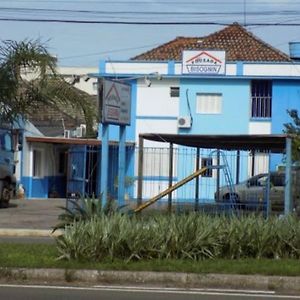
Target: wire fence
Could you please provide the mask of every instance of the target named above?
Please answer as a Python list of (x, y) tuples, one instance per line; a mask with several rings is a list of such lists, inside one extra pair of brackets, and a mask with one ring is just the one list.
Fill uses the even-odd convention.
[[(252, 212), (262, 213), (266, 215), (284, 213), (285, 173), (284, 167), (278, 167), (282, 162), (282, 156), (275, 155), (269, 152), (253, 151), (222, 151), (214, 149), (200, 149), (177, 146), (173, 150), (172, 155), (169, 148), (143, 148), (142, 193), (142, 202), (148, 201), (171, 186), (183, 180), (198, 169), (206, 167), (200, 176), (190, 181), (162, 198), (152, 205), (153, 208), (167, 208), (171, 201), (173, 211), (198, 210), (210, 212), (228, 212), (237, 211), (245, 213)], [(300, 206), (299, 201), (300, 190), (299, 171), (293, 171), (292, 178), (293, 205), (295, 209)], [(138, 168), (138, 149), (135, 149), (135, 168), (134, 173), (135, 181), (131, 197), (135, 201), (138, 196), (137, 182)], [(169, 160), (171, 154), (173, 159)]]

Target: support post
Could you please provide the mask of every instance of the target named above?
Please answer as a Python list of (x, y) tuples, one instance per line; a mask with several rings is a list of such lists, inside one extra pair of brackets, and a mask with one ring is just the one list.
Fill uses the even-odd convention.
[(255, 151), (253, 150), (251, 150), (252, 160), (251, 174), (252, 178), (255, 174)]
[[(172, 186), (173, 182), (173, 150), (173, 143), (170, 143), (169, 152), (169, 189)], [(169, 193), (168, 196), (168, 212), (171, 213), (172, 209), (172, 193)]]
[(239, 184), (240, 170), (240, 150), (237, 151), (236, 164), (236, 184)]
[(120, 205), (124, 205), (125, 189), (125, 178), (126, 158), (126, 127), (125, 125), (121, 125), (120, 127), (119, 125), (119, 138), (118, 165), (118, 204)]
[(109, 125), (107, 124), (102, 124), (102, 141), (101, 162), (101, 185), (100, 189), (102, 197), (102, 203), (104, 206), (107, 200), (108, 192), (108, 170), (109, 150)]
[(137, 206), (139, 207), (142, 203), (142, 197), (143, 179), (143, 157), (144, 139), (141, 137), (139, 137), (139, 142), (138, 161), (138, 177), (137, 196)]
[[(216, 200), (218, 201), (220, 197), (220, 168), (217, 168), (217, 173), (216, 188)], [(220, 150), (217, 150), (217, 166), (220, 166)]]
[[(199, 209), (199, 177), (196, 177), (195, 188), (195, 211), (198, 211)], [(201, 149), (197, 148), (196, 153), (196, 171), (199, 170), (200, 164), (200, 150)]]
[(291, 176), (292, 156), (292, 142), (291, 138), (287, 137), (286, 140), (286, 159), (285, 178), (285, 189), (284, 208), (284, 214), (287, 215), (291, 213), (292, 211), (292, 201), (291, 184), (292, 180)]

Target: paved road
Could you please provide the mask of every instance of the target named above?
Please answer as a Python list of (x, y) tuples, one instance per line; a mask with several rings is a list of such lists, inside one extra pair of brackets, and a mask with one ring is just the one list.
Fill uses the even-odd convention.
[(64, 287), (38, 286), (4, 285), (0, 285), (0, 299), (12, 300), (35, 300), (39, 299), (48, 300), (57, 300), (61, 299), (68, 300), (79, 300), (87, 299), (92, 300), (96, 299), (107, 300), (113, 300), (117, 299), (124, 300), (177, 300), (195, 300), (245, 300), (262, 299), (275, 300), (283, 299), (287, 300), (291, 299), (300, 299), (300, 296), (284, 296), (269, 294), (261, 294), (252, 292), (252, 294), (232, 293), (221, 291), (182, 290), (168, 289), (133, 288), (119, 287), (94, 287), (90, 288), (82, 287)]

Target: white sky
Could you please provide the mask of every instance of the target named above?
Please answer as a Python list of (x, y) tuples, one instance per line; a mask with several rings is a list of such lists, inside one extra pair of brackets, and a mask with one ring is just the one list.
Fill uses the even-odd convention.
[[(229, 23), (236, 22), (249, 24), (258, 23), (300, 23), (300, 0), (145, 0), (0, 0), (0, 18), (53, 19), (65, 20), (122, 21), (171, 22), (208, 22)], [(1, 32), (1, 39), (19, 40), (40, 38), (47, 45), (50, 52), (58, 56), (59, 64), (65, 66), (82, 66), (97, 67), (100, 59), (124, 60), (169, 41), (178, 36), (203, 36), (214, 32), (224, 27), (217, 25), (172, 25), (165, 26), (93, 24), (25, 22), (7, 21), (0, 20)], [(257, 36), (277, 48), (288, 53), (288, 41), (300, 41), (300, 26), (250, 26), (246, 28)]]

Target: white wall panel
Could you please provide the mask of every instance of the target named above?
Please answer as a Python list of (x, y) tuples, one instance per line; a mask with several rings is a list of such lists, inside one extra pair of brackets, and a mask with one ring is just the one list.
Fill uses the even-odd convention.
[(106, 73), (110, 73), (117, 74), (115, 73), (124, 74), (147, 74), (151, 73), (158, 72), (161, 74), (167, 74), (168, 70), (168, 64), (166, 63), (143, 63), (123, 62), (107, 62), (106, 65)]
[(250, 122), (249, 125), (249, 134), (271, 134), (271, 122)]
[(179, 97), (170, 97), (170, 86), (179, 86), (179, 83), (177, 79), (171, 80), (164, 79), (160, 81), (151, 79), (152, 83), (150, 87), (145, 84), (144, 80), (140, 79), (138, 83), (137, 96), (137, 116), (172, 116), (177, 117), (179, 112)]
[(226, 75), (228, 75), (232, 76), (236, 75), (237, 70), (236, 65), (237, 64), (226, 64)]
[(247, 76), (280, 76), (300, 76), (300, 64), (299, 64), (293, 63), (295, 64), (244, 64), (244, 75)]

